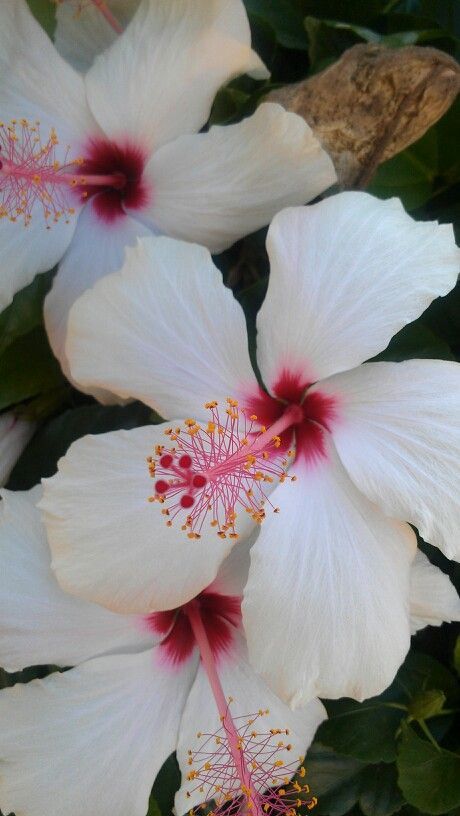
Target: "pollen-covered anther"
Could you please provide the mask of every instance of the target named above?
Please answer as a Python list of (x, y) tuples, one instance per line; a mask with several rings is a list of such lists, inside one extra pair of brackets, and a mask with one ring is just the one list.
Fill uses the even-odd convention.
[(188, 781), (194, 783), (186, 793), (188, 798), (196, 797), (197, 792), (204, 794), (202, 803), (192, 811), (196, 815), (208, 810), (211, 802), (213, 816), (228, 814), (232, 816), (246, 812), (259, 816), (298, 816), (299, 808), (306, 807), (311, 810), (317, 802), (316, 798), (309, 795), (309, 786), (301, 781), (305, 775), (305, 766), (299, 767), (299, 760), (291, 761), (286, 755), (292, 746), (286, 745), (274, 735), (289, 733), (288, 729), (264, 729), (262, 721), (256, 731), (253, 727), (254, 722), (267, 716), (269, 712), (261, 709), (256, 714), (231, 718), (237, 733), (237, 748), (241, 758), (235, 765), (235, 757), (231, 749), (231, 740), (227, 725), (224, 721), (219, 730), (213, 733), (200, 733), (201, 744), (197, 750), (188, 750), (188, 760), (191, 770), (188, 774)]
[(154, 479), (154, 493), (148, 500), (168, 503), (168, 527), (177, 515), (186, 511), (186, 517), (181, 526), (191, 540), (199, 538), (207, 516), (219, 538), (237, 538), (236, 524), (238, 510), (244, 510), (259, 525), (266, 516), (266, 504), (275, 512), (266, 491), (268, 486), (285, 480), (292, 451), (287, 455), (276, 453), (281, 445), (281, 435), (257, 428), (255, 415), (247, 416), (236, 400), (228, 397), (222, 419), (216, 401), (207, 402), (204, 407), (211, 414), (207, 422), (199, 422), (194, 418), (185, 418), (182, 427), (166, 429), (165, 434), (175, 445), (169, 448), (160, 444), (155, 447), (155, 455), (147, 458), (149, 475)]
[(24, 118), (19, 120), (12, 120), (8, 123), (0, 122), (0, 218), (7, 218), (14, 223), (20, 220), (26, 228), (31, 222), (34, 206), (37, 202), (41, 208), (48, 228), (62, 219), (67, 222), (75, 214), (74, 199), (71, 193), (71, 180), (79, 177), (74, 175), (81, 162), (79, 158), (70, 161), (68, 157), (70, 148), (65, 149), (65, 162), (58, 161), (56, 151), (59, 145), (59, 138), (53, 127), (46, 138), (42, 137), (39, 121), (31, 122)]

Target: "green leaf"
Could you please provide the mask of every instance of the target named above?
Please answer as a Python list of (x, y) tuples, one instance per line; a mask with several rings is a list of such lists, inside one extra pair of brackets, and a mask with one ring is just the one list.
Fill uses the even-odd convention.
[(0, 410), (4, 409), (22, 402), (45, 392), (50, 391), (65, 383), (58, 363), (51, 352), (46, 335), (42, 327), (37, 327), (27, 334), (20, 337), (11, 344), (0, 358)]
[(444, 707), (446, 700), (445, 694), (441, 691), (433, 689), (422, 692), (415, 696), (411, 701), (409, 705), (409, 712), (412, 718), (419, 720), (424, 720), (437, 715), (441, 713)]
[(152, 798), (155, 802), (155, 806), (159, 809), (162, 816), (171, 816), (174, 804), (174, 798), (176, 791), (180, 788), (181, 776), (175, 753), (171, 754), (165, 762), (159, 772), (154, 783), (150, 800), (150, 805), (152, 802)]
[(400, 198), (405, 208), (410, 211), (423, 205), (430, 199), (433, 191), (433, 178), (431, 174), (431, 169), (422, 167), (416, 160), (415, 153), (409, 148), (381, 165), (380, 165), (371, 184), (367, 187), (368, 192), (382, 199), (396, 197)]
[(424, 813), (435, 814), (444, 813), (460, 805), (460, 756), (444, 749), (438, 748), (430, 742), (419, 737), (411, 726), (404, 726), (398, 750), (398, 782), (402, 792), (408, 802), (418, 808)]
[(361, 703), (356, 702), (350, 699), (343, 699), (335, 701), (327, 701), (326, 706), (330, 718), (321, 725), (317, 733), (318, 739), (324, 744), (338, 752), (369, 763), (384, 762), (393, 762), (396, 756), (396, 746), (395, 737), (405, 713), (403, 709), (395, 709), (388, 703), (377, 698), (372, 698)]
[(29, 332), (42, 323), (43, 301), (51, 286), (53, 272), (37, 275), (31, 284), (18, 292), (13, 299), (12, 303), (0, 314), (0, 355), (17, 338)]
[(126, 406), (115, 406), (87, 405), (68, 410), (42, 427), (36, 434), (16, 465), (9, 480), (8, 487), (15, 490), (26, 490), (36, 484), (41, 478), (53, 475), (56, 471), (59, 458), (64, 455), (72, 442), (87, 434), (96, 434), (121, 429), (128, 429), (148, 424), (152, 417), (152, 411), (139, 403), (133, 403)]
[(361, 783), (361, 791), (359, 799), (359, 804), (361, 809), (365, 816), (390, 816), (401, 808), (405, 802), (397, 785), (397, 774), (396, 767), (392, 764), (380, 764), (368, 767), (362, 774)]
[(405, 662), (398, 672), (394, 682), (390, 688), (385, 694), (385, 699), (398, 700), (409, 704), (412, 699), (422, 692), (432, 689), (441, 690), (446, 696), (448, 706), (455, 706), (460, 700), (460, 685), (454, 675), (438, 661), (428, 655), (410, 651)]
[(386, 0), (356, 0), (317, 0), (300, 0), (301, 8), (305, 15), (314, 15), (320, 18), (329, 19), (341, 20), (360, 25), (368, 26), (373, 20), (374, 16), (380, 12), (386, 4)]
[(319, 801), (315, 811), (330, 816), (341, 816), (345, 813), (357, 802), (361, 788), (361, 775), (366, 764), (352, 758), (339, 756), (319, 742), (315, 742), (310, 748), (306, 756), (307, 780), (313, 795), (317, 796)]
[(219, 91), (214, 101), (209, 123), (211, 125), (220, 124), (224, 124), (236, 118), (240, 118), (239, 116), (250, 97), (247, 93), (231, 87), (225, 87)]
[(27, 0), (32, 12), (47, 33), (51, 37), (53, 36), (56, 22), (55, 15), (55, 3), (51, 0)]
[(244, 0), (249, 15), (256, 15), (273, 27), (278, 42), (287, 48), (306, 50), (308, 46), (308, 42), (302, 22), (302, 16), (295, 0)]
[(392, 338), (387, 348), (372, 360), (377, 361), (393, 361), (397, 362), (415, 358), (454, 360), (455, 358), (447, 342), (435, 334), (433, 330), (419, 321), (406, 326)]
[(304, 21), (304, 25), (308, 36), (308, 53), (311, 66), (314, 72), (321, 70), (334, 61), (348, 48), (359, 42), (361, 38), (351, 27), (346, 25), (342, 26), (323, 20), (318, 19), (312, 16), (307, 16)]
[(149, 802), (149, 806), (147, 814), (147, 816), (162, 816), (162, 813), (158, 804), (157, 800), (151, 795)]

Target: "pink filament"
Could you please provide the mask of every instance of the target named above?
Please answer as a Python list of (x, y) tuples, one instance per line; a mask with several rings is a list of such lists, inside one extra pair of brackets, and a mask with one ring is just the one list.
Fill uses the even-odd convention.
[[(279, 736), (289, 733), (288, 729), (272, 729), (265, 733), (254, 730), (254, 723), (270, 712), (261, 710), (255, 715), (233, 718), (220, 681), (215, 658), (207, 634), (198, 602), (194, 599), (182, 608), (188, 617), (223, 727), (213, 734), (197, 734), (205, 740), (198, 750), (189, 752), (189, 765), (192, 769), (187, 778), (196, 781), (196, 790), (203, 794), (203, 803), (215, 800), (216, 808), (210, 812), (214, 816), (249, 814), (255, 816), (298, 816), (298, 808), (304, 804), (310, 811), (316, 803), (316, 798), (309, 796), (309, 786), (297, 780), (291, 780), (303, 758), (286, 763), (280, 760), (280, 753), (292, 750)], [(300, 779), (305, 776), (305, 770), (302, 766), (298, 771)]]
[(277, 453), (282, 433), (302, 419), (302, 409), (297, 405), (288, 406), (282, 416), (267, 430), (255, 430), (254, 423), (257, 418), (237, 409), (235, 401), (229, 399), (225, 421), (221, 421), (216, 402), (207, 406), (211, 413), (211, 420), (202, 427), (193, 420), (185, 420), (185, 429), (169, 429), (166, 433), (177, 445), (168, 449), (158, 445), (156, 460), (152, 456), (148, 459), (151, 476), (155, 479), (155, 494), (150, 500), (171, 503), (164, 511), (169, 527), (178, 512), (187, 511), (183, 528), (189, 530), (189, 537), (198, 538), (206, 517), (210, 512), (212, 516), (211, 526), (216, 527), (219, 537), (239, 537), (235, 531), (235, 521), (238, 509), (242, 508), (259, 524), (265, 516), (264, 504), (271, 504), (266, 491), (266, 485), (285, 478), (288, 461), (284, 452)]
[(121, 34), (124, 30), (109, 8), (104, 0), (90, 0), (93, 4), (101, 13), (112, 28), (117, 34)]
[[(89, 193), (94, 194), (95, 189), (111, 190), (122, 196), (127, 184), (127, 177), (123, 171), (93, 173), (85, 175), (81, 171), (83, 159), (68, 160), (68, 147), (64, 163), (58, 162), (56, 152), (59, 141), (53, 128), (47, 140), (42, 139), (39, 122), (31, 123), (24, 119), (19, 122), (14, 120), (9, 124), (0, 123), (0, 218), (8, 217), (11, 222), (21, 217), (26, 227), (30, 222), (35, 203), (41, 204), (47, 225), (54, 223), (75, 213), (74, 205), (78, 199), (74, 194), (82, 188), (84, 192), (79, 192), (80, 201), (84, 200)], [(75, 173), (76, 168), (80, 168), (80, 172)]]
[(192, 600), (187, 606), (187, 612), (194, 635), (200, 651), (201, 661), (206, 672), (222, 723), (226, 733), (229, 747), (235, 768), (242, 785), (248, 790), (247, 796), (253, 807), (253, 812), (259, 816), (263, 816), (259, 803), (259, 798), (252, 787), (251, 775), (246, 765), (244, 753), (239, 747), (239, 735), (233, 720), (221, 685), (212, 651), (200, 613), (199, 606)]

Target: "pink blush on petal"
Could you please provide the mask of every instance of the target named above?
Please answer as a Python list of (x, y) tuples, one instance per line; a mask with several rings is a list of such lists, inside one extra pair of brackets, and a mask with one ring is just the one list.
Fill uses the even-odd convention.
[[(179, 668), (190, 659), (196, 648), (196, 642), (190, 622), (188, 612), (188, 604), (177, 609), (164, 612), (151, 613), (142, 620), (152, 634), (164, 636), (157, 648), (158, 659), (164, 664), (171, 668)], [(222, 595), (216, 592), (205, 590), (193, 601), (198, 603), (202, 619), (214, 658), (218, 660), (231, 652), (234, 635), (241, 625), (241, 598), (237, 596)]]

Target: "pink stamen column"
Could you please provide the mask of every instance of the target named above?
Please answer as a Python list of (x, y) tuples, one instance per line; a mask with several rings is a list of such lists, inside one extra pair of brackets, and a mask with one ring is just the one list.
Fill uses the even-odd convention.
[(249, 804), (248, 811), (254, 816), (264, 816), (257, 791), (253, 787), (251, 775), (246, 763), (238, 732), (230, 712), (228, 703), (223, 690), (217, 670), (216, 664), (201, 616), (199, 604), (193, 599), (184, 608), (189, 619), (200, 653), (202, 665), (206, 672), (221, 720), (226, 733), (230, 750), (236, 770), (241, 781), (241, 785)]
[(90, 0), (93, 4), (101, 13), (112, 28), (117, 34), (123, 33), (123, 28), (108, 7), (104, 0)]

